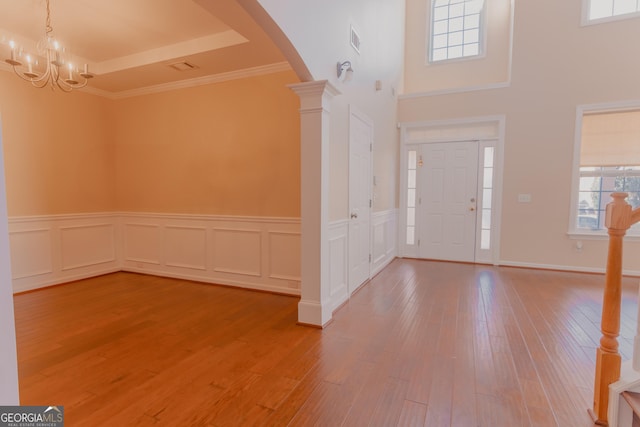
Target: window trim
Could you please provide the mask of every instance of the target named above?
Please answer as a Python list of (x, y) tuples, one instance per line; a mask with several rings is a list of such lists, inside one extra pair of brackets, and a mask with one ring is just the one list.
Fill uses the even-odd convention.
[(435, 61), (433, 59), (433, 40), (434, 36), (433, 32), (434, 26), (434, 16), (435, 0), (430, 0), (429, 20), (428, 25), (429, 30), (426, 35), (427, 39), (427, 64), (431, 65), (446, 64), (463, 61), (478, 60), (486, 57), (487, 26), (486, 21), (488, 3), (487, 0), (483, 0), (483, 6), (480, 14), (479, 29), (478, 54), (474, 55), (451, 58)]
[(582, 0), (581, 26), (586, 26), (595, 25), (624, 20), (636, 18), (640, 17), (640, 11), (612, 16), (594, 19), (593, 20), (589, 18), (589, 11), (592, 0)]
[[(573, 239), (591, 239), (596, 240), (608, 238), (608, 229), (592, 231), (581, 228), (577, 228), (577, 212), (580, 177), (580, 163), (582, 132), (582, 119), (585, 114), (619, 112), (635, 110), (640, 110), (640, 100), (634, 100), (632, 101), (627, 101), (596, 104), (587, 104), (577, 106), (576, 111), (575, 128), (574, 133), (575, 137), (574, 142), (573, 162), (572, 169), (569, 220), (568, 230), (567, 235)], [(640, 234), (628, 234), (624, 237), (632, 240), (640, 240)]]

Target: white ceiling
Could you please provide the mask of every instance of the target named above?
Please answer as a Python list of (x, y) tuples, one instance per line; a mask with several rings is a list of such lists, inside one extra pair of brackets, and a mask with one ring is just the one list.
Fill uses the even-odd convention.
[[(286, 68), (285, 58), (267, 35), (234, 0), (50, 0), (51, 22), (54, 36), (73, 56), (73, 63), (88, 63), (90, 71), (96, 74), (89, 86), (113, 96), (123, 95), (151, 87), (181, 81), (226, 75), (242, 70), (247, 71), (265, 68)], [(37, 41), (44, 37), (46, 10), (46, 0), (0, 0), (0, 59), (6, 59), (10, 54), (9, 41), (12, 40), (26, 51), (35, 53)], [(197, 67), (187, 71), (178, 71), (169, 66), (183, 60)]]

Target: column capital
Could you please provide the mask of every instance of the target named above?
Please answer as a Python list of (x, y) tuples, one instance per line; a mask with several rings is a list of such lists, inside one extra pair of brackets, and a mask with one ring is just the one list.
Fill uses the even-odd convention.
[(320, 107), (329, 112), (330, 106), (330, 101), (336, 96), (342, 93), (327, 80), (320, 80), (287, 85), (287, 86), (299, 96), (301, 103), (300, 111), (312, 110)]

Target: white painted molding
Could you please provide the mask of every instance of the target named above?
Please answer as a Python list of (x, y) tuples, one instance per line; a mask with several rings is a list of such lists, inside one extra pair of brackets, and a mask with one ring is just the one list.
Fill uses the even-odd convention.
[(397, 257), (397, 240), (398, 224), (397, 226), (398, 209), (389, 209), (389, 210), (374, 212), (372, 215), (372, 255), (371, 278), (378, 273)]
[(640, 392), (640, 373), (634, 370), (632, 364), (632, 360), (622, 362), (621, 368), (620, 379), (609, 385), (609, 403), (607, 413), (607, 419), (611, 427), (624, 427), (631, 426), (632, 416), (631, 409), (621, 395), (625, 391), (631, 391)]
[(398, 96), (399, 100), (429, 97), (446, 95), (472, 92), (488, 90), (493, 90), (507, 88), (511, 86), (510, 80), (507, 81), (490, 84), (447, 89), (435, 90), (431, 91), (402, 94)]
[(120, 213), (121, 236), (122, 270), (129, 271), (267, 291), (293, 295), (300, 295), (300, 218), (238, 217), (209, 215), (141, 214)]
[[(334, 311), (349, 299), (348, 279), (349, 269), (349, 252), (348, 248), (349, 242), (349, 220), (342, 219), (330, 222), (328, 229), (329, 240), (330, 302), (331, 310)], [(374, 276), (397, 257), (397, 208), (372, 213), (371, 217), (372, 253), (372, 259), (370, 271), (370, 277)]]
[(120, 217), (139, 218), (152, 218), (172, 220), (203, 221), (229, 221), (235, 223), (240, 222), (267, 223), (300, 224), (301, 221), (299, 217), (271, 217), (218, 215), (188, 214), (177, 214), (173, 213), (169, 214), (140, 212), (118, 212), (114, 214)]
[(110, 213), (98, 213), (96, 214), (83, 214), (17, 217), (12, 217), (8, 219), (10, 242), (13, 292), (21, 292), (121, 270), (117, 252), (117, 215)]
[[(81, 92), (113, 100), (123, 99), (132, 97), (152, 94), (193, 87), (258, 76), (279, 72), (288, 71), (292, 69), (288, 61), (255, 67), (211, 75), (150, 86), (117, 92), (112, 92), (96, 88), (89, 85), (79, 90)], [(12, 72), (11, 67), (0, 61), (0, 71)]]
[[(288, 86), (300, 99), (301, 157), (301, 279), (301, 292), (302, 298), (299, 304), (298, 321), (322, 327), (332, 319), (330, 295), (330, 270), (328, 228), (329, 222), (329, 159), (331, 108), (332, 99), (340, 92), (326, 80), (301, 83)], [(309, 309), (316, 306), (316, 310)]]
[(348, 236), (348, 219), (330, 222), (328, 231), (329, 237), (329, 265), (331, 310), (334, 311), (349, 298), (348, 287), (348, 256), (349, 258), (348, 247), (349, 243)]
[(14, 217), (9, 220), (14, 292), (25, 291), (118, 271), (128, 271), (247, 288), (292, 295), (300, 295), (300, 218), (238, 217), (229, 216), (119, 212), (21, 217)]
[[(570, 272), (585, 273), (599, 273), (603, 274), (607, 271), (605, 267), (598, 267), (596, 268), (592, 267), (572, 266), (562, 265), (544, 264), (520, 262), (516, 261), (501, 260), (497, 265), (500, 266), (513, 267), (537, 269), (548, 270), (554, 270)], [(622, 274), (625, 276), (640, 277), (640, 271), (634, 270), (624, 270)]]

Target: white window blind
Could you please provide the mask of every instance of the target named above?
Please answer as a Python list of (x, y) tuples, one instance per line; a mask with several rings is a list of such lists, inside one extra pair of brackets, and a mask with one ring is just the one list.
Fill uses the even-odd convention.
[(629, 111), (586, 114), (583, 116), (580, 161), (580, 166), (623, 166), (640, 165), (640, 110)]

